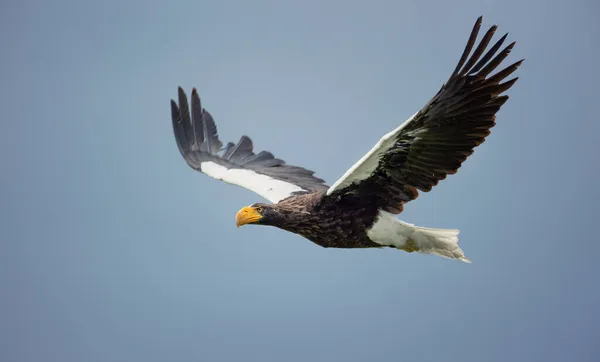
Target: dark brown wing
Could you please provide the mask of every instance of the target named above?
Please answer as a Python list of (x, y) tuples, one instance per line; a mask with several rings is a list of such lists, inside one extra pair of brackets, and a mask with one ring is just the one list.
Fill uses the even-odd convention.
[(426, 192), (450, 174), (454, 174), (477, 146), (484, 142), (495, 122), (496, 114), (509, 97), (501, 94), (514, 85), (518, 77), (502, 82), (520, 66), (521, 60), (491, 75), (509, 54), (515, 43), (511, 43), (498, 53), (507, 35), (503, 36), (486, 52), (497, 27), (493, 26), (486, 32), (471, 56), (482, 21), (481, 16), (475, 24), (465, 49), (453, 73), (437, 94), (418, 112), (398, 128), (384, 136), (373, 149), (327, 191), (328, 197), (358, 197), (389, 212), (400, 213), (405, 203), (418, 197), (418, 190)]
[(313, 175), (313, 171), (297, 166), (287, 164), (284, 160), (275, 157), (271, 152), (265, 151), (254, 153), (252, 140), (245, 135), (241, 137), (237, 144), (230, 142), (224, 147), (218, 136), (216, 125), (211, 114), (202, 107), (200, 98), (194, 87), (191, 97), (191, 114), (187, 98), (183, 89), (178, 87), (178, 104), (171, 99), (172, 121), (176, 141), (181, 154), (189, 166), (196, 170), (216, 179), (243, 187), (260, 195), (274, 203), (293, 195), (317, 191), (325, 191), (328, 187), (323, 180)]

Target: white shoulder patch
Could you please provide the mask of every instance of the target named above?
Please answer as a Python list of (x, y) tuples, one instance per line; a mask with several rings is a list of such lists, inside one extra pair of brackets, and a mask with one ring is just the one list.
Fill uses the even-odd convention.
[(252, 170), (248, 169), (233, 168), (229, 169), (212, 161), (201, 162), (200, 170), (207, 175), (218, 180), (243, 187), (258, 194), (273, 203), (277, 203), (281, 200), (286, 198), (296, 192), (305, 190), (294, 184), (276, 179), (266, 175), (258, 173)]
[(397, 128), (383, 136), (371, 150), (366, 154), (356, 163), (340, 178), (328, 189), (326, 194), (329, 195), (333, 193), (336, 189), (341, 189), (350, 185), (355, 182), (361, 181), (369, 177), (378, 165), (380, 156), (395, 144), (395, 138), (400, 132), (407, 125), (412, 121), (418, 112), (417, 112)]

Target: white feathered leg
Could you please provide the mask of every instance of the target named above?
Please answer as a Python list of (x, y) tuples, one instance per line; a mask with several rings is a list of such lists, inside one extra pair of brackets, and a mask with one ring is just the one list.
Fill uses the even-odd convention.
[(367, 232), (367, 236), (374, 242), (384, 246), (393, 246), (399, 249), (409, 252), (415, 251), (426, 254), (432, 254), (447, 258), (460, 260), (464, 262), (470, 263), (470, 260), (466, 258), (463, 251), (458, 245), (458, 235), (460, 231), (456, 229), (440, 229), (420, 227), (398, 220), (395, 215), (381, 210), (380, 214), (374, 225)]

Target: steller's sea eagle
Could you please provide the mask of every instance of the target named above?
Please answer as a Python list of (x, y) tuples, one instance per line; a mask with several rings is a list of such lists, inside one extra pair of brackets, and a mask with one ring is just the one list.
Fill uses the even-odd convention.
[(508, 34), (503, 36), (486, 52), (497, 26), (493, 26), (487, 31), (471, 55), (483, 18), (479, 16), (473, 28), (462, 56), (448, 80), (427, 104), (397, 128), (383, 136), (372, 149), (331, 186), (326, 185), (324, 180), (314, 176), (314, 172), (301, 167), (289, 165), (268, 151), (254, 153), (251, 139), (245, 135), (235, 144), (230, 142), (224, 147), (218, 137), (216, 125), (210, 113), (203, 108), (195, 87), (191, 95), (191, 113), (185, 92), (178, 87), (178, 104), (171, 99), (173, 129), (179, 150), (190, 167), (216, 179), (244, 187), (263, 197), (271, 203), (256, 203), (240, 209), (235, 218), (237, 227), (248, 224), (271, 225), (300, 235), (323, 247), (342, 248), (356, 248), (391, 247), (411, 252), (415, 251), (469, 262), (458, 244), (459, 230), (424, 228), (400, 221), (395, 215), (402, 212), (404, 204), (418, 197), (418, 191), (427, 192), (447, 175), (456, 173), (461, 165), (486, 138), (495, 124), (496, 114), (509, 97), (501, 94), (513, 86), (518, 78), (502, 82), (517, 69), (523, 60), (518, 61), (492, 75), (509, 54), (515, 43), (511, 43), (498, 52)]

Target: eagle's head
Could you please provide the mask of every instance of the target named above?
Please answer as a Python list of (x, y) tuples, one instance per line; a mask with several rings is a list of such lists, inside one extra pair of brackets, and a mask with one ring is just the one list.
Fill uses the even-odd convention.
[(259, 203), (256, 203), (249, 206), (241, 208), (236, 215), (236, 226), (239, 227), (247, 224), (268, 225), (277, 226), (283, 221), (284, 215), (277, 209), (276, 205)]

